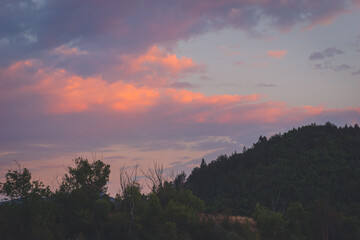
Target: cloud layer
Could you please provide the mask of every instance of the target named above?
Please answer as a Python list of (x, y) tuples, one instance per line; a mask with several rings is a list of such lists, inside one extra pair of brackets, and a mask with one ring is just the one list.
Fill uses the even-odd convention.
[[(118, 143), (131, 145), (154, 141), (196, 139), (200, 136), (224, 136), (240, 134), (241, 130), (233, 131), (244, 127), (255, 130), (259, 125), (267, 126), (296, 125), (315, 119), (321, 119), (330, 114), (333, 119), (337, 119), (341, 122), (345, 119), (351, 122), (359, 121), (359, 109), (328, 109), (324, 107), (301, 106), (297, 107), (289, 107), (286, 103), (267, 100), (265, 96), (256, 94), (244, 95), (214, 95), (208, 96), (196, 91), (174, 88), (170, 84), (165, 85), (156, 83), (144, 85), (120, 80), (111, 83), (99, 77), (83, 77), (62, 69), (54, 69), (44, 66), (41, 62), (33, 60), (17, 62), (5, 68), (0, 69), (1, 86), (0, 95), (0, 104), (3, 110), (3, 116), (0, 122), (2, 126), (8, 126), (1, 129), (2, 152), (17, 151), (14, 143), (20, 144), (28, 141), (53, 145), (63, 144), (74, 150), (89, 150), (110, 144)], [(162, 72), (168, 72), (172, 74), (182, 74), (198, 64), (189, 59), (173, 57), (170, 64), (159, 59), (168, 59), (170, 55), (164, 54), (165, 58), (151, 58), (156, 66), (159, 60)], [(144, 54), (139, 58), (130, 58), (129, 63), (129, 71), (135, 74), (142, 71), (141, 63), (145, 62)], [(141, 75), (146, 83), (147, 74)]]
[[(145, 1), (127, 1), (115, 2), (107, 0), (101, 2), (94, 0), (79, 0), (68, 2), (59, 0), (49, 1), (14, 0), (0, 2), (0, 49), (3, 57), (2, 62), (17, 61), (24, 58), (33, 58), (55, 49), (67, 54), (89, 53), (80, 57), (84, 61), (90, 61), (94, 57), (105, 62), (111, 56), (118, 54), (142, 52), (154, 44), (170, 44), (183, 39), (206, 32), (227, 27), (237, 28), (252, 32), (256, 32), (255, 28), (260, 22), (265, 20), (271, 25), (283, 31), (287, 31), (298, 24), (310, 27), (323, 24), (327, 24), (340, 15), (351, 10), (353, 4), (358, 4), (358, 1), (328, 0), (313, 1), (259, 0), (195, 1), (166, 2), (157, 0)], [(81, 68), (81, 64), (78, 64), (77, 68)]]

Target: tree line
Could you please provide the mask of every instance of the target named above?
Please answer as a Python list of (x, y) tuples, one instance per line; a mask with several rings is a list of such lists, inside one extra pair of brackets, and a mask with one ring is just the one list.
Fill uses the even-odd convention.
[[(107, 185), (110, 173), (110, 166), (99, 159), (91, 162), (83, 158), (74, 159), (74, 166), (69, 166), (58, 188), (52, 191), (40, 181), (33, 180), (28, 169), (19, 167), (15, 170), (9, 170), (5, 176), (5, 181), (0, 184), (0, 193), (7, 195), (11, 200), (0, 204), (0, 239), (150, 239), (195, 239), (254, 240), (289, 239), (294, 240), (311, 239), (360, 239), (360, 129), (357, 125), (341, 127), (328, 123), (324, 125), (309, 125), (267, 138), (262, 136), (252, 147), (230, 156), (222, 155), (208, 164), (203, 159), (199, 167), (194, 168), (189, 177), (183, 172), (170, 179), (165, 179), (162, 168), (159, 164), (144, 172), (137, 167), (127, 172), (124, 167), (120, 169), (119, 185), (120, 191), (114, 198), (107, 193)], [(139, 183), (139, 174), (147, 179), (151, 192), (144, 194)], [(236, 221), (237, 216), (246, 216), (245, 221)]]
[(128, 172), (123, 167), (120, 171), (120, 191), (115, 198), (109, 196), (106, 185), (109, 180), (110, 166), (99, 160), (91, 162), (83, 158), (76, 158), (74, 167), (69, 167), (57, 190), (52, 191), (40, 181), (32, 180), (31, 174), (26, 168), (8, 171), (5, 182), (0, 184), (0, 192), (8, 196), (12, 200), (0, 204), (0, 239), (132, 239), (180, 239), (245, 239), (255, 239), (256, 233), (250, 230), (246, 224), (226, 224), (226, 220), (220, 224), (210, 221), (200, 221), (199, 214), (205, 211), (204, 203), (186, 187), (186, 178), (185, 173), (181, 173), (171, 180), (164, 179), (162, 167), (158, 165), (146, 172), (142, 172), (149, 180), (152, 191), (147, 194), (142, 193), (137, 177), (138, 167)]

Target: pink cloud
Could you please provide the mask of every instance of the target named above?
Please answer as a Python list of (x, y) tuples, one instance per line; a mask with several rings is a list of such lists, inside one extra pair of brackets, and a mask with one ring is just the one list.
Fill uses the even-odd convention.
[(186, 74), (204, 71), (204, 65), (195, 63), (191, 58), (183, 56), (179, 58), (174, 54), (169, 53), (161, 49), (154, 44), (152, 47), (148, 49), (146, 53), (138, 55), (121, 55), (120, 57), (122, 64), (117, 69), (118, 72), (123, 74), (124, 78), (132, 79), (136, 78), (139, 83), (156, 86), (164, 86), (173, 84), (179, 78)]
[[(309, 106), (289, 107), (286, 103), (266, 100), (260, 94), (240, 95), (206, 95), (200, 92), (161, 86), (139, 85), (125, 82), (120, 79), (114, 82), (107, 82), (101, 77), (82, 77), (62, 69), (54, 69), (44, 66), (40, 63), (32, 60), (16, 62), (7, 68), (0, 69), (0, 76), (7, 80), (2, 82), (1, 100), (5, 102), (7, 98), (20, 98), (26, 96), (42, 99), (34, 103), (33, 109), (38, 109), (46, 114), (66, 115), (72, 113), (95, 113), (100, 110), (112, 115), (126, 114), (130, 116), (134, 114), (146, 116), (156, 109), (156, 116), (170, 123), (182, 124), (211, 123), (222, 124), (229, 123), (233, 124), (256, 123), (276, 123), (280, 121), (301, 121), (308, 118), (329, 114), (336, 114), (342, 110), (327, 109), (323, 106)], [(177, 74), (182, 67), (195, 66), (191, 60), (179, 58), (169, 55), (164, 55), (156, 48), (151, 50), (146, 54), (133, 60), (135, 70), (143, 69), (142, 63), (147, 62), (159, 64), (173, 71)], [(353, 109), (346, 109), (342, 111), (356, 111)], [(145, 64), (144, 69), (148, 68)]]
[(287, 50), (285, 49), (283, 50), (272, 50), (267, 52), (267, 56), (275, 58), (279, 58), (280, 59), (284, 57), (287, 53)]
[(120, 111), (139, 111), (147, 107), (155, 104), (159, 96), (158, 91), (145, 87), (139, 87), (119, 81), (114, 83), (108, 83), (99, 77), (95, 78), (85, 78), (67, 73), (65, 70), (60, 70), (50, 73), (38, 74), (39, 80), (34, 86), (28, 88), (29, 91), (33, 91), (46, 97), (48, 104), (48, 111), (55, 113), (64, 113), (90, 111), (100, 106), (109, 109)]
[(3, 94), (9, 95), (9, 90), (14, 96), (23, 94), (34, 95), (44, 98), (43, 106), (47, 112), (61, 114), (76, 112), (92, 111), (97, 109), (97, 107), (102, 107), (111, 110), (135, 112), (143, 109), (146, 107), (154, 105), (159, 97), (159, 92), (155, 89), (147, 87), (136, 87), (135, 85), (120, 81), (110, 83), (104, 80), (100, 76), (86, 78), (70, 73), (63, 69), (54, 69), (46, 67), (31, 60), (27, 60), (14, 63), (6, 69), (0, 70), (0, 76), (3, 76), (10, 80), (14, 87), (10, 86), (2, 90)]
[(180, 74), (184, 72), (198, 71), (203, 67), (195, 63), (191, 58), (185, 57), (178, 58), (175, 54), (170, 54), (163, 51), (154, 44), (145, 54), (139, 56), (129, 55), (124, 55), (121, 57), (124, 63), (120, 68), (121, 70), (126, 71), (131, 74), (136, 74), (140, 72), (158, 69), (174, 75)]
[(360, 7), (360, 0), (352, 0), (352, 4), (357, 5), (355, 6)]
[(220, 106), (238, 104), (244, 104), (253, 102), (257, 102), (261, 97), (259, 94), (243, 95), (219, 95), (207, 96), (203, 94), (198, 92), (198, 93), (186, 90), (182, 90), (168, 89), (165, 94), (170, 97), (173, 102), (177, 104), (186, 105), (190, 104), (193, 105), (204, 106), (208, 105), (213, 106)]
[(333, 21), (337, 19), (340, 15), (352, 12), (349, 10), (345, 10), (345, 9), (343, 10), (335, 11), (322, 16), (320, 16), (315, 19), (308, 24), (304, 27), (303, 26), (303, 30), (311, 30), (317, 26), (322, 25), (326, 26), (331, 25)]
[(319, 107), (321, 106), (316, 107), (312, 106), (304, 106), (302, 107), (308, 114), (313, 115), (318, 115), (324, 112), (324, 107)]
[[(149, 114), (153, 109), (157, 109), (158, 115), (171, 116), (175, 111), (182, 116), (175, 121), (181, 122), (206, 123), (216, 123), (220, 124), (229, 123), (235, 124), (257, 122), (275, 123), (282, 119), (297, 120), (320, 115), (330, 111), (323, 107), (312, 106), (290, 107), (283, 102), (264, 101), (264, 97), (258, 94), (244, 95), (216, 95), (208, 96), (200, 92), (156, 86), (140, 86), (120, 80), (110, 83), (99, 77), (89, 77), (85, 78), (61, 69), (46, 68), (38, 62), (29, 60), (15, 63), (6, 69), (0, 69), (0, 76), (6, 76), (14, 85), (2, 90), (3, 96), (11, 89), (11, 96), (32, 95), (43, 99), (38, 106), (34, 106), (49, 114), (63, 114), (89, 112), (96, 112), (100, 109), (113, 114), (117, 112), (130, 114)], [(134, 69), (142, 68), (142, 63), (147, 61), (161, 64), (177, 74), (183, 66), (193, 66), (192, 60), (182, 60), (169, 55), (161, 55), (157, 48), (150, 51), (157, 54), (147, 54), (134, 60), (135, 65)], [(24, 83), (25, 73), (32, 73)], [(16, 85), (17, 80), (19, 85)]]

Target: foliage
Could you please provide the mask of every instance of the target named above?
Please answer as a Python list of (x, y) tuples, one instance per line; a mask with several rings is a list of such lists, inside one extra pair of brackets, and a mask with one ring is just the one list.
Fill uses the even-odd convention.
[[(282, 135), (278, 134), (270, 138), (260, 137), (252, 148), (246, 149), (240, 154), (235, 153), (230, 156), (222, 155), (207, 165), (203, 159), (199, 168), (195, 168), (188, 179), (183, 171), (172, 180), (164, 178), (162, 166), (155, 164), (154, 168), (142, 173), (149, 181), (150, 193), (142, 194), (137, 175), (137, 166), (128, 174), (123, 166), (120, 172), (120, 192), (114, 199), (108, 195), (106, 185), (109, 180), (110, 166), (99, 160), (91, 162), (82, 158), (75, 159), (75, 167), (69, 167), (59, 188), (53, 192), (39, 181), (31, 180), (31, 175), (27, 168), (10, 171), (6, 174), (6, 181), (0, 184), (0, 191), (13, 199), (0, 204), (0, 239), (98, 239), (153, 240), (157, 239), (228, 240), (269, 240), (274, 239), (307, 240), (360, 239), (360, 196), (358, 191), (360, 184), (360, 131), (359, 126), (339, 128), (329, 123), (322, 126), (311, 125), (292, 130)], [(242, 218), (232, 214), (252, 216), (256, 223), (250, 218)], [(237, 220), (246, 219), (245, 223)]]
[[(356, 124), (352, 126), (338, 127), (330, 123), (323, 125), (317, 125), (313, 124), (289, 131), (283, 134), (276, 134), (268, 139), (262, 136), (251, 148), (246, 149), (241, 153), (236, 153), (230, 156), (222, 155), (208, 164), (202, 162), (200, 167), (193, 170), (186, 183), (189, 188), (204, 201), (208, 212), (222, 212), (229, 211), (239, 215), (250, 216), (260, 212), (265, 218), (258, 218), (260, 230), (266, 226), (266, 219), (273, 224), (277, 223), (286, 227), (287, 239), (345, 239), (344, 235), (352, 235), (346, 239), (358, 239), (360, 214), (359, 210), (360, 194), (360, 128)], [(349, 232), (345, 232), (346, 221), (350, 222)], [(280, 224), (280, 215), (275, 214), (281, 214), (286, 224)], [(260, 203), (261, 209), (255, 204)], [(299, 219), (295, 220), (296, 215)], [(265, 223), (261, 223), (264, 219)]]
[[(11, 201), (0, 204), (0, 239), (132, 239), (202, 239), (204, 231), (213, 233), (209, 239), (217, 239), (224, 234), (229, 236), (223, 239), (240, 239), (241, 234), (229, 228), (233, 225), (212, 227), (210, 223), (200, 222), (199, 214), (204, 211), (204, 203), (185, 187), (186, 174), (181, 173), (175, 177), (174, 181), (166, 180), (162, 175), (162, 168), (152, 170), (148, 173), (155, 173), (153, 180), (153, 191), (146, 195), (141, 193), (141, 187), (137, 181), (137, 167), (130, 173), (126, 173), (123, 167), (120, 176), (121, 191), (114, 200), (106, 194), (106, 184), (109, 178), (110, 167), (99, 160), (91, 163), (86, 159), (80, 158), (75, 160), (76, 167), (69, 167), (58, 190), (51, 194), (44, 195), (40, 198), (29, 197), (26, 201)], [(16, 197), (23, 197), (32, 196), (30, 192), (38, 186), (36, 182), (32, 185), (30, 172), (25, 168), (22, 172), (17, 171), (9, 172), (7, 180), (3, 185), (7, 189), (11, 186), (12, 191), (4, 192)]]
[(63, 181), (60, 187), (60, 191), (68, 193), (75, 190), (81, 189), (85, 189), (99, 194), (104, 193), (108, 190), (107, 189), (106, 185), (109, 180), (110, 169), (110, 165), (106, 165), (106, 164), (99, 160), (92, 162), (94, 163), (89, 163), (89, 161), (80, 157), (74, 160), (76, 167), (68, 167), (68, 173), (64, 177)]
[(45, 187), (42, 182), (37, 180), (31, 181), (31, 174), (28, 169), (24, 168), (22, 171), (19, 165), (19, 170), (9, 170), (5, 176), (6, 178), (6, 182), (0, 184), (0, 193), (4, 194), (14, 199), (27, 199), (31, 197), (44, 197), (49, 196), (50, 192), (49, 187)]

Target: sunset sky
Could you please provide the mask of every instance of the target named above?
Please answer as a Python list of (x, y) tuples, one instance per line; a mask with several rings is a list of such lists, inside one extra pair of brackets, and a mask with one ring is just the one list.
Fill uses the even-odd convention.
[(215, 0), (211, 1), (169, 0), (0, 0), (0, 172), (2, 181), (7, 170), (16, 168), (15, 160), (32, 172), (34, 177), (55, 188), (67, 168), (75, 157), (101, 158), (112, 167), (109, 191), (114, 195), (118, 189), (119, 168), (124, 165), (131, 167), (138, 164), (145, 169), (152, 166), (155, 161), (176, 172), (183, 170), (188, 172), (204, 158), (208, 163), (219, 155), (242, 151), (244, 146), (249, 147), (262, 135), (268, 136), (310, 123), (322, 124), (328, 121), (341, 126), (360, 124), (360, 0)]

